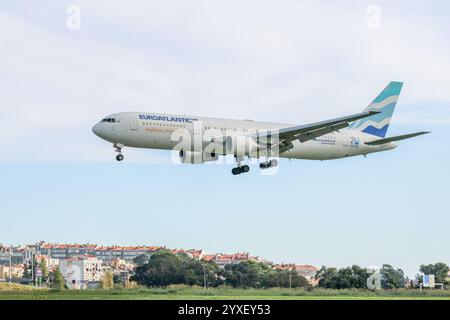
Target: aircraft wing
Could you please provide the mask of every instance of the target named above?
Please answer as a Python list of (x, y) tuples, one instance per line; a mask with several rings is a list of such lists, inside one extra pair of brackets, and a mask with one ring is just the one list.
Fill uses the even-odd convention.
[(258, 137), (265, 136), (278, 136), (278, 142), (271, 146), (272, 151), (277, 151), (280, 153), (284, 152), (292, 148), (293, 146), (291, 142), (297, 139), (302, 143), (349, 126), (350, 122), (372, 116), (379, 113), (378, 111), (368, 111), (351, 115), (314, 123), (284, 128), (277, 130), (268, 131), (262, 134), (258, 133)]
[(351, 122), (371, 116), (380, 113), (376, 111), (369, 111), (351, 115), (309, 124), (303, 125), (280, 129), (278, 132), (279, 139), (282, 140), (292, 141), (293, 140), (298, 139), (302, 142), (304, 142), (334, 131), (347, 127), (349, 124)]
[(370, 145), (379, 145), (391, 142), (398, 141), (402, 140), (407, 139), (421, 135), (431, 133), (429, 132), (416, 132), (418, 133), (414, 133), (397, 136), (381, 139), (375, 140), (370, 142), (366, 142), (365, 144)]

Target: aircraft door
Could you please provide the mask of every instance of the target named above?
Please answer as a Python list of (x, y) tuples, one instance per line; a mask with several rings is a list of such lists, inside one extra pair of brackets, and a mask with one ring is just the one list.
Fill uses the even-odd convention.
[(137, 118), (135, 117), (130, 117), (130, 130), (136, 131), (138, 129), (138, 125)]

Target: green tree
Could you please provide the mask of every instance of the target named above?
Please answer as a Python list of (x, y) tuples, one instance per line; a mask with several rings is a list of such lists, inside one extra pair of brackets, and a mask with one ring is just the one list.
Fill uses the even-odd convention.
[(39, 266), (42, 272), (42, 281), (44, 281), (44, 282), (48, 280), (49, 273), (48, 270), (45, 259), (42, 259), (39, 264)]
[(160, 250), (150, 255), (147, 259), (143, 257), (140, 258), (140, 264), (135, 269), (135, 273), (130, 280), (146, 286), (160, 286), (164, 287), (173, 284), (177, 284), (196, 285), (203, 286), (205, 278), (208, 286), (216, 286), (222, 282), (218, 276), (219, 270), (216, 264), (212, 262), (207, 262), (194, 259), (186, 254), (174, 254), (166, 250)]
[(348, 267), (339, 269), (333, 268), (327, 268), (324, 266), (317, 272), (316, 277), (319, 281), (318, 286), (323, 288), (340, 289), (347, 289), (352, 288), (365, 289), (367, 286), (367, 280), (370, 275), (366, 269), (356, 265), (351, 266), (353, 267)]
[(27, 279), (31, 279), (31, 274), (30, 269), (31, 271), (31, 266), (27, 264), (24, 264), (24, 270), (22, 278)]
[(132, 277), (132, 280), (144, 285), (153, 287), (154, 286), (160, 286), (164, 287), (173, 284), (178, 284), (183, 283), (183, 276), (181, 270), (181, 262), (180, 257), (166, 250), (160, 250), (150, 256), (147, 263), (136, 266), (135, 273)]
[(121, 274), (114, 273), (116, 274), (113, 275), (113, 280), (114, 284), (123, 284), (123, 278)]
[(303, 277), (299, 275), (294, 271), (280, 271), (274, 270), (269, 266), (264, 263), (252, 261), (243, 261), (239, 263), (227, 265), (222, 273), (225, 283), (234, 287), (241, 287), (246, 288), (250, 287), (255, 288), (284, 287), (289, 287), (289, 276), (291, 279), (292, 287), (306, 286), (307, 280)]
[(220, 280), (218, 277), (219, 269), (217, 265), (213, 262), (203, 261), (194, 259), (185, 254), (180, 254), (179, 256), (181, 264), (180, 266), (181, 272), (183, 276), (183, 283), (190, 285), (196, 285), (203, 286), (205, 281), (207, 286), (216, 286), (220, 284)]
[(363, 268), (357, 265), (353, 265), (351, 268), (353, 273), (352, 286), (353, 288), (366, 289), (367, 287), (367, 280), (370, 276), (370, 274), (366, 268)]
[(58, 267), (53, 272), (53, 279), (52, 286), (54, 289), (61, 290), (65, 288), (65, 282), (63, 277)]
[(381, 275), (381, 283), (383, 288), (385, 289), (389, 289), (404, 288), (405, 286), (405, 279), (404, 272), (400, 269), (394, 269), (391, 265), (387, 264), (384, 264), (381, 269), (380, 271)]
[(318, 286), (324, 288), (330, 288), (334, 287), (334, 279), (337, 273), (337, 269), (333, 267), (328, 268), (324, 266), (323, 265), (316, 274), (315, 276), (316, 280), (320, 280), (318, 282)]
[(306, 278), (300, 275), (294, 270), (276, 270), (278, 271), (274, 271), (275, 275), (275, 280), (272, 284), (271, 287), (275, 287), (290, 288), (288, 287), (297, 288), (310, 286)]
[(149, 254), (141, 254), (133, 259), (133, 262), (137, 265), (143, 265), (147, 263), (148, 263), (149, 259), (151, 255)]
[(354, 288), (353, 282), (354, 278), (354, 276), (351, 268), (347, 266), (347, 268), (338, 269), (337, 273), (336, 274), (332, 279), (333, 288), (338, 289), (343, 289)]
[(268, 287), (269, 285), (268, 277), (264, 277), (266, 271), (263, 264), (257, 262), (251, 261), (243, 261), (236, 264), (225, 265), (225, 270), (223, 274), (226, 280), (226, 284), (230, 285), (234, 287), (251, 287), (256, 288), (261, 287)]
[[(435, 282), (438, 283), (448, 284), (447, 280), (446, 282), (447, 275), (449, 271), (449, 266), (445, 263), (440, 262), (438, 263), (425, 265), (421, 265), (420, 268), (420, 272), (421, 272), (426, 275), (434, 275), (435, 277)], [(421, 275), (419, 279), (422, 283), (422, 279)]]

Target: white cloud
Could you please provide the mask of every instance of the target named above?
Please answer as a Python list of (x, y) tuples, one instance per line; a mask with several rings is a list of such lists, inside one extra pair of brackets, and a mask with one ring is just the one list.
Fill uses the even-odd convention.
[[(315, 2), (281, 1), (277, 2), (251, 1), (228, 1), (223, 3), (207, 1), (132, 2), (126, 5), (109, 1), (77, 1), (82, 10), (82, 30), (71, 32), (65, 29), (65, 6), (49, 2), (47, 11), (25, 9), (19, 6), (0, 12), (0, 46), (2, 61), (0, 65), (0, 115), (3, 120), (0, 134), (8, 137), (1, 148), (7, 152), (1, 161), (34, 160), (91, 161), (113, 155), (106, 143), (99, 141), (90, 131), (93, 124), (104, 115), (124, 110), (142, 110), (303, 123), (362, 110), (389, 80), (404, 80), (405, 86), (397, 116), (404, 121), (412, 122), (417, 114), (407, 107), (418, 102), (437, 101), (440, 107), (435, 114), (427, 114), (428, 118), (449, 121), (450, 91), (450, 65), (449, 22), (432, 7), (415, 2), (378, 2), (382, 12), (382, 30), (369, 30), (366, 26), (366, 8), (370, 3), (355, 2), (319, 4)], [(133, 157), (141, 159), (138, 151), (130, 151)]]

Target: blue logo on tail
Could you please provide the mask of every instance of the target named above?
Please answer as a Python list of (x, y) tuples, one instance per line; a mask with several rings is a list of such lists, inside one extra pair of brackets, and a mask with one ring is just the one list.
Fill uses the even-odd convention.
[(377, 111), (381, 112), (373, 116), (355, 121), (348, 127), (351, 129), (358, 129), (363, 132), (383, 138), (385, 137), (400, 93), (403, 85), (403, 82), (391, 82), (375, 99), (364, 111)]

